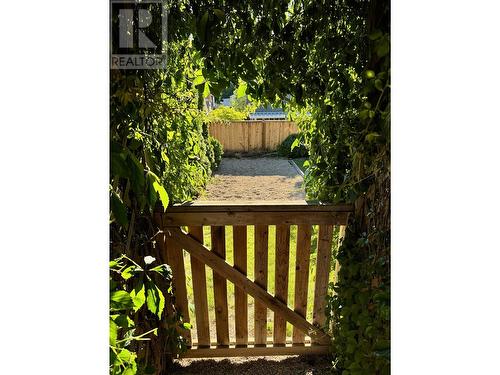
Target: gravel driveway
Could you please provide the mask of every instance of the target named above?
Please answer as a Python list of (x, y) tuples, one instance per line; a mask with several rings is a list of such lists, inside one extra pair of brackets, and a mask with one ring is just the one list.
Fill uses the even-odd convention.
[(263, 158), (224, 158), (219, 168), (214, 177), (208, 185), (205, 194), (199, 198), (203, 200), (221, 201), (230, 200), (305, 200), (305, 192), (303, 186), (303, 179), (287, 159), (274, 157)]

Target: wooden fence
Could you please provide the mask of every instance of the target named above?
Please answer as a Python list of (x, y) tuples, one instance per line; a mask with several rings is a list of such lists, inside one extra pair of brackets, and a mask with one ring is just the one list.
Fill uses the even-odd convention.
[[(249, 202), (245, 204), (231, 204), (227, 202), (203, 202), (194, 204), (173, 206), (165, 213), (158, 213), (156, 218), (163, 230), (164, 236), (159, 242), (162, 251), (166, 251), (168, 260), (173, 272), (177, 307), (186, 321), (196, 321), (196, 341), (188, 330), (184, 334), (190, 347), (184, 357), (202, 357), (307, 354), (322, 354), (327, 352), (330, 338), (324, 330), (326, 297), (331, 268), (331, 257), (334, 226), (340, 226), (339, 233), (343, 233), (349, 213), (353, 208), (349, 205), (324, 205), (296, 202)], [(295, 273), (295, 285), (289, 287), (293, 289), (293, 310), (288, 306), (290, 233), (291, 225), (297, 225)], [(268, 291), (269, 225), (275, 225), (275, 290), (272, 296)], [(235, 284), (235, 338), (229, 335), (227, 280)], [(234, 266), (226, 262), (225, 232), (226, 226), (233, 226)], [(193, 294), (194, 301), (188, 301), (183, 249), (190, 254)], [(313, 316), (312, 321), (306, 320), (309, 278), (310, 270), (315, 276)], [(207, 293), (214, 293), (216, 342), (211, 342)], [(310, 264), (312, 225), (319, 225), (316, 265)], [(248, 335), (248, 294), (255, 299), (254, 312), (254, 338)], [(254, 281), (247, 277), (247, 251), (254, 251)], [(272, 338), (267, 335), (267, 308), (274, 312)], [(213, 269), (213, 290), (207, 290), (205, 264)], [(247, 226), (254, 226), (254, 249), (247, 249)], [(203, 226), (210, 226), (211, 248), (207, 247), (203, 238)], [(293, 324), (293, 333), (291, 337), (286, 336), (286, 322)], [(194, 317), (190, 313), (189, 302), (194, 306)]]
[(298, 132), (297, 124), (291, 121), (263, 120), (265, 121), (237, 121), (226, 123), (214, 123), (210, 125), (209, 133), (221, 142), (225, 152), (250, 152), (273, 151), (279, 146), (288, 135)]

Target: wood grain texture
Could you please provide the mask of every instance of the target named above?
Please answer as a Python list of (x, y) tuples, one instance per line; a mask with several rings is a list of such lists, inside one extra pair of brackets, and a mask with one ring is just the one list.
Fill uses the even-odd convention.
[[(215, 305), (216, 327), (217, 344), (224, 346), (229, 344), (228, 306), (227, 295), (227, 285), (226, 278), (215, 270), (213, 270), (214, 300)], [(225, 230), (224, 226), (212, 226), (211, 230), (212, 252), (221, 259), (225, 260)]]
[[(290, 226), (286, 225), (276, 225), (276, 246), (275, 269), (275, 298), (286, 305), (288, 297), (289, 250), (290, 242)], [(274, 318), (274, 324), (273, 341), (275, 345), (284, 345), (286, 341), (286, 321), (285, 317), (275, 311)]]
[(269, 151), (274, 151), (284, 140), (289, 135), (298, 132), (298, 127), (294, 122), (288, 121), (271, 120), (255, 121), (232, 121), (229, 123), (211, 123), (209, 129), (209, 134), (220, 141), (225, 151), (230, 152)]
[[(294, 305), (294, 310), (299, 314), (305, 318), (307, 313), (307, 296), (308, 292), (309, 270), (311, 247), (311, 239), (312, 227), (309, 225), (299, 225), (297, 229), (297, 242), (295, 274)], [(293, 344), (304, 344), (305, 334), (295, 327), (293, 329)]]
[[(354, 205), (346, 204), (330, 204), (312, 200), (307, 201), (288, 200), (290, 201), (278, 200), (274, 200), (264, 201), (260, 200), (240, 201), (207, 201), (197, 200), (199, 201), (187, 202), (180, 204), (176, 204), (169, 208), (166, 214), (168, 217), (168, 213), (190, 213), (233, 212), (259, 212), (263, 213), (284, 212), (292, 212), (296, 211), (305, 212), (352, 212)], [(162, 210), (160, 215), (164, 215)]]
[(329, 224), (342, 225), (346, 224), (348, 212), (325, 212), (319, 211), (314, 213), (301, 211), (269, 212), (233, 212), (229, 211), (221, 212), (187, 212), (179, 213), (172, 210), (164, 214), (164, 221), (168, 226), (205, 225), (219, 226), (230, 225), (254, 225), (258, 224), (271, 225), (285, 225), (306, 224), (310, 225), (321, 224)]
[[(193, 290), (196, 322), (198, 346), (201, 347), (206, 346), (210, 346), (210, 324), (208, 311), (207, 292), (206, 274), (205, 265), (194, 256), (190, 255), (192, 274)], [(189, 229), (189, 233), (197, 240), (201, 243), (203, 243), (203, 227), (199, 226), (191, 226)]]
[(290, 355), (325, 355), (329, 353), (329, 345), (313, 345), (307, 344), (303, 346), (293, 346), (288, 344), (284, 346), (267, 345), (262, 347), (249, 345), (245, 347), (239, 347), (232, 345), (226, 348), (215, 347), (207, 348), (193, 348), (189, 350), (181, 355), (182, 358), (196, 358), (229, 357), (252, 356), (267, 356)]
[(218, 274), (242, 288), (245, 292), (266, 305), (270, 309), (274, 312), (280, 314), (284, 319), (302, 330), (318, 343), (323, 344), (328, 344), (331, 338), (326, 333), (314, 326), (278, 299), (274, 297), (258, 285), (250, 280), (219, 256), (205, 247), (189, 235), (185, 233), (178, 227), (167, 233), (185, 249), (214, 270)]
[(325, 313), (327, 291), (329, 278), (330, 266), (333, 229), (333, 225), (320, 225), (319, 227), (317, 256), (315, 289), (313, 315), (313, 324), (318, 327), (323, 328), (326, 320)]
[[(182, 247), (180, 245), (177, 241), (173, 240), (171, 236), (166, 235), (165, 241), (168, 263), (172, 270), (174, 291), (175, 295), (176, 307), (182, 314), (184, 322), (190, 322), (187, 294), (186, 280), (184, 262)], [(191, 345), (191, 334), (189, 330), (182, 330), (181, 333), (186, 340), (189, 346)], [(167, 228), (167, 232), (173, 229), (174, 228)]]
[[(248, 342), (248, 311), (247, 294), (237, 285), (235, 285), (235, 325), (236, 345), (246, 345)], [(243, 274), (247, 275), (247, 226), (233, 226), (233, 233), (234, 255), (234, 267)]]
[[(255, 248), (254, 261), (254, 267), (255, 283), (265, 290), (267, 290), (268, 274), (268, 226), (264, 225), (255, 225), (254, 234), (254, 244)], [(267, 340), (267, 307), (261, 302), (255, 299), (254, 310), (254, 321), (255, 343), (257, 346), (266, 344)]]

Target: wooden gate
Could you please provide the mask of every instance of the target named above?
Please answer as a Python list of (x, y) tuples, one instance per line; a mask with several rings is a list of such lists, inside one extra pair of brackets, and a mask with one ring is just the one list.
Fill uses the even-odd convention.
[[(158, 213), (156, 218), (165, 234), (158, 243), (166, 253), (168, 262), (172, 268), (177, 306), (186, 321), (196, 323), (196, 340), (189, 331), (184, 332), (189, 348), (183, 357), (203, 357), (302, 354), (319, 354), (327, 352), (330, 337), (324, 332), (326, 295), (329, 281), (332, 277), (331, 256), (335, 226), (340, 226), (338, 239), (342, 237), (352, 206), (294, 202), (266, 202), (231, 203), (225, 202), (202, 202), (173, 206), (165, 213)], [(291, 227), (295, 225), (296, 241), (294, 273), (296, 285), (290, 285), (290, 291), (293, 295), (293, 306), (288, 300), (289, 291), (290, 241)], [(254, 253), (254, 280), (247, 278), (248, 229), (251, 225), (253, 233)], [(234, 337), (230, 337), (229, 328), (227, 281), (234, 284)], [(315, 276), (312, 322), (306, 319), (310, 270)], [(216, 341), (212, 343), (210, 336), (209, 306), (206, 293), (213, 293)], [(234, 266), (226, 262), (226, 240), (225, 231), (232, 227)], [(275, 257), (274, 296), (268, 292), (268, 259), (270, 255)], [(254, 338), (248, 335), (249, 316), (248, 295), (254, 298)], [(191, 262), (192, 301), (190, 310), (186, 280), (185, 258)], [(208, 290), (205, 265), (211, 268), (213, 273), (213, 290)], [(313, 236), (317, 244), (315, 265), (310, 264), (311, 242)], [(272, 336), (267, 334), (267, 309), (274, 313), (272, 321), (273, 329)], [(203, 227), (210, 232), (210, 249), (205, 242)], [(286, 328), (287, 321), (293, 326), (293, 333), (287, 339)], [(274, 241), (276, 251), (269, 255), (269, 242)], [(272, 226), (275, 238), (269, 235)]]

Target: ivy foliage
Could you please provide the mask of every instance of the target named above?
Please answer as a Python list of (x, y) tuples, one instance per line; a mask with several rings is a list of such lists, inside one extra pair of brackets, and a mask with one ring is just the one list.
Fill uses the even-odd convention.
[[(158, 336), (158, 331), (167, 338), (165, 348), (167, 353), (177, 353), (185, 350), (185, 343), (179, 335), (177, 330), (190, 329), (189, 323), (183, 323), (182, 318), (175, 310), (173, 303), (172, 274), (170, 267), (165, 264), (154, 266), (155, 258), (151, 256), (144, 257), (142, 266), (123, 254), (110, 262), (110, 326), (109, 335), (110, 357), (110, 374), (125, 374), (130, 375), (152, 373), (154, 369), (153, 364), (148, 364), (148, 357), (138, 363), (138, 353), (145, 342), (150, 341), (151, 337)], [(140, 310), (149, 324), (155, 327), (147, 330), (144, 329), (144, 322), (140, 325), (136, 324), (134, 317)], [(167, 309), (174, 312), (163, 321), (171, 324), (158, 324)]]
[[(198, 195), (220, 162), (222, 151), (220, 143), (208, 136), (208, 129), (203, 119), (198, 88), (201, 60), (187, 36), (177, 41), (172, 40), (168, 45), (169, 56), (167, 70), (112, 70), (110, 85), (110, 178), (109, 185), (110, 207), (110, 259), (120, 259), (110, 270), (121, 275), (121, 279), (111, 278), (110, 330), (112, 354), (110, 372), (114, 374), (140, 374), (146, 368), (152, 371), (164, 371), (170, 360), (186, 348), (177, 326), (183, 319), (174, 309), (166, 310), (167, 298), (172, 297), (170, 278), (166, 271), (163, 279), (158, 277), (158, 269), (149, 270), (139, 265), (145, 257), (152, 256), (165, 266), (165, 254), (159, 249), (158, 240), (163, 236), (152, 216), (156, 209), (166, 210), (170, 204), (190, 200)], [(129, 304), (144, 295), (144, 307)], [(120, 265), (125, 262), (132, 262), (124, 270)], [(131, 269), (135, 270), (134, 277), (129, 279)]]

